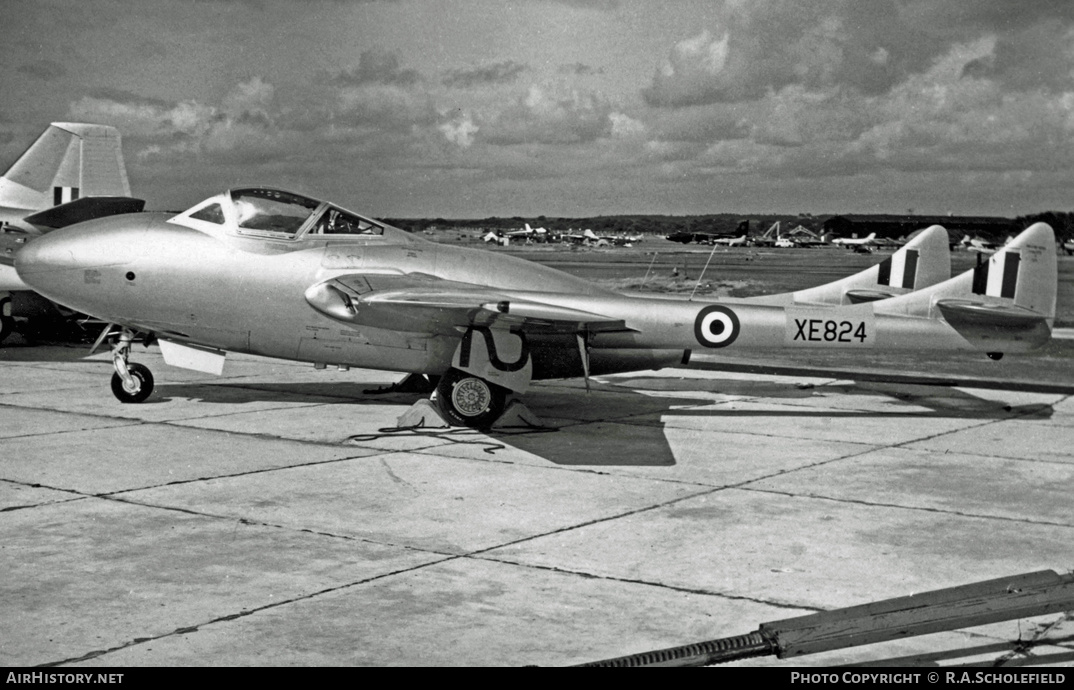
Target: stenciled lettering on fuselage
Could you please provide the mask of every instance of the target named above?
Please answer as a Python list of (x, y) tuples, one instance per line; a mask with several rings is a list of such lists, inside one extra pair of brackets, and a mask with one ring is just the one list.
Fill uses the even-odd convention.
[(873, 348), (876, 338), (875, 319), (871, 311), (852, 309), (797, 309), (791, 308), (786, 310), (785, 345), (811, 347), (866, 348)]
[(694, 331), (697, 341), (702, 345), (709, 348), (721, 348), (732, 344), (738, 336), (740, 331), (740, 322), (736, 313), (729, 308), (717, 305), (711, 305), (702, 309), (695, 319)]

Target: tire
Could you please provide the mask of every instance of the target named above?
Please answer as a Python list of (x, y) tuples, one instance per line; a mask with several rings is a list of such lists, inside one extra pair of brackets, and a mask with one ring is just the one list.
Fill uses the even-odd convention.
[(136, 363), (129, 363), (128, 371), (138, 384), (138, 390), (132, 393), (124, 388), (122, 379), (118, 373), (114, 373), (111, 380), (111, 389), (116, 398), (124, 403), (140, 403), (146, 400), (152, 392), (154, 387), (154, 380), (150, 370), (146, 366)]
[(506, 390), (477, 376), (453, 369), (442, 376), (436, 390), (436, 402), (446, 421), (453, 425), (484, 429), (490, 427), (504, 411), (506, 396)]

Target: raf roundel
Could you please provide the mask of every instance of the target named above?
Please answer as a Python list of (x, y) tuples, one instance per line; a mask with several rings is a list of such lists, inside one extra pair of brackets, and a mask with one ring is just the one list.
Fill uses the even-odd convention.
[(711, 305), (701, 310), (696, 317), (694, 330), (697, 341), (705, 347), (714, 348), (726, 347), (735, 341), (740, 331), (740, 323), (736, 314), (729, 308), (715, 305)]

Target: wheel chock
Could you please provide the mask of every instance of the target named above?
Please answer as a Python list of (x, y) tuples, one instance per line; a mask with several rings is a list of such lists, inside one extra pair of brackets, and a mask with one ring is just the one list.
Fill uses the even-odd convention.
[(396, 428), (449, 428), (450, 424), (444, 419), (434, 404), (426, 399), (421, 399), (409, 407), (402, 415), (397, 418)]
[(375, 389), (367, 389), (362, 392), (365, 394), (419, 393), (429, 393), (435, 390), (435, 385), (427, 376), (420, 374), (409, 374), (401, 380), (393, 384), (383, 387)]
[(505, 428), (518, 427), (543, 428), (547, 426), (544, 421), (531, 411), (520, 401), (516, 399), (509, 402), (503, 414), (492, 424), (492, 428)]

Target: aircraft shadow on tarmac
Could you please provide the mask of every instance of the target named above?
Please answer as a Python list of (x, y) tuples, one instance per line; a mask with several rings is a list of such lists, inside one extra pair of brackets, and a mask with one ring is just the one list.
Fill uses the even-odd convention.
[[(820, 385), (760, 380), (683, 378), (640, 376), (608, 381), (593, 380), (588, 394), (580, 381), (552, 382), (535, 385), (524, 398), (526, 406), (549, 426), (542, 428), (513, 427), (481, 432), (468, 429), (406, 429), (382, 428), (350, 437), (356, 443), (378, 437), (409, 435), (433, 436), (452, 443), (474, 445), (494, 457), (509, 446), (562, 466), (674, 466), (677, 459), (667, 437), (668, 418), (741, 419), (745, 430), (755, 418), (802, 419), (879, 419), (902, 420), (948, 418), (998, 420), (1015, 418), (1048, 419), (1054, 414), (1051, 404), (1011, 405), (999, 399), (985, 399), (961, 389), (926, 385), (842, 382)], [(307, 401), (332, 404), (397, 406), (399, 415), (427, 395), (416, 393), (375, 394), (368, 392), (391, 381), (382, 383), (344, 382), (267, 383), (235, 381), (159, 384), (153, 398), (164, 403), (173, 398), (222, 403)], [(891, 403), (889, 410), (836, 409), (842, 396), (864, 396)], [(809, 407), (808, 399), (823, 395), (831, 401), (820, 408)], [(753, 403), (787, 403), (783, 408), (750, 409)], [(683, 433), (699, 433), (686, 428)]]

